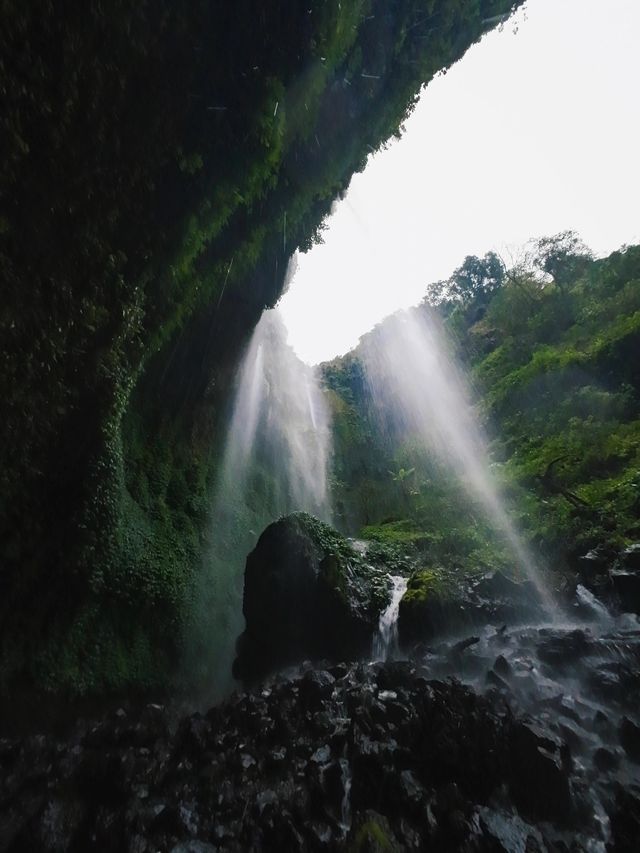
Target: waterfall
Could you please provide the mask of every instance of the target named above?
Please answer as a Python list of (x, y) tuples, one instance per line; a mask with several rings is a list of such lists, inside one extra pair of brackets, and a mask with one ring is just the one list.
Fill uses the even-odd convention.
[(406, 577), (398, 576), (389, 576), (391, 583), (391, 597), (388, 607), (380, 614), (378, 633), (374, 638), (373, 645), (373, 659), (385, 661), (397, 651), (398, 637), (397, 624), (401, 599), (406, 591), (408, 582)]
[(220, 477), (221, 499), (225, 503), (231, 493), (244, 505), (252, 499), (251, 491), (259, 486), (249, 480), (259, 470), (263, 480), (261, 487), (270, 490), (265, 508), (272, 517), (296, 510), (305, 510), (327, 521), (331, 517), (328, 489), (328, 472), (330, 452), (330, 416), (314, 370), (302, 362), (287, 344), (286, 329), (277, 308), (264, 312), (256, 328), (241, 367)]
[[(216, 699), (232, 686), (231, 669), (236, 639), (243, 629), (242, 603), (245, 560), (263, 529), (280, 515), (299, 510), (306, 511), (330, 523), (329, 473), (331, 450), (331, 420), (327, 402), (319, 384), (315, 370), (302, 362), (287, 343), (286, 329), (277, 308), (265, 311), (255, 329), (237, 374), (236, 386), (223, 456), (216, 483), (212, 509), (211, 546), (207, 554), (197, 598), (203, 637), (199, 642), (202, 668), (208, 667), (207, 680), (216, 682)], [(214, 657), (216, 662), (211, 673), (211, 661)]]
[(553, 611), (552, 602), (540, 578), (535, 561), (520, 537), (503, 504), (490, 467), (486, 440), (472, 408), (465, 380), (449, 353), (445, 336), (435, 315), (423, 307), (399, 312), (386, 320), (363, 345), (363, 361), (375, 408), (382, 422), (388, 422), (390, 417), (405, 430), (416, 436), (425, 448), (435, 453), (462, 483), (471, 497), (480, 504), (490, 524), (508, 547), (516, 569), (533, 582), (543, 603)]

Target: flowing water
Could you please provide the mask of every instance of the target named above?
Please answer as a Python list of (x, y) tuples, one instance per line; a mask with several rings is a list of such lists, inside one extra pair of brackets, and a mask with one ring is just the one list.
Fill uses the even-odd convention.
[(398, 576), (390, 576), (391, 586), (391, 596), (389, 604), (380, 616), (378, 632), (374, 639), (373, 646), (373, 659), (385, 661), (394, 655), (398, 649), (398, 630), (397, 625), (400, 602), (407, 588), (408, 581), (406, 577)]
[[(239, 369), (223, 457), (217, 480), (212, 511), (211, 545), (202, 574), (203, 581), (196, 597), (202, 633), (197, 654), (206, 679), (216, 683), (215, 698), (219, 698), (232, 686), (231, 669), (236, 639), (244, 627), (242, 612), (243, 579), (245, 560), (263, 529), (281, 515), (295, 511), (306, 511), (326, 521), (331, 521), (329, 474), (331, 451), (330, 414), (314, 369), (301, 362), (287, 343), (286, 330), (277, 309), (265, 311), (255, 330)], [(216, 663), (211, 673), (211, 661), (214, 655)]]
[(487, 448), (487, 443), (472, 407), (464, 378), (449, 353), (446, 339), (437, 319), (425, 309), (412, 309), (398, 313), (384, 322), (364, 345), (363, 358), (368, 381), (376, 407), (382, 421), (389, 420), (390, 414), (407, 431), (416, 436), (426, 449), (437, 454), (444, 465), (448, 466), (464, 485), (471, 497), (481, 505), (489, 522), (508, 547), (514, 562), (514, 567), (532, 581), (547, 609), (553, 612), (553, 604), (542, 582), (534, 560), (518, 534), (501, 499), (491, 468)]
[[(221, 485), (227, 495), (231, 490), (245, 504), (253, 497), (251, 493), (262, 489), (269, 509), (273, 514), (303, 509), (326, 520), (331, 518), (328, 488), (328, 476), (330, 449), (330, 421), (328, 408), (318, 383), (315, 371), (301, 361), (287, 344), (285, 327), (277, 308), (264, 312), (256, 328), (239, 372), (239, 379), (222, 468)], [(262, 483), (249, 480), (259, 472), (262, 476)]]
[[(244, 629), (242, 613), (243, 573), (245, 560), (265, 526), (284, 513), (302, 509), (330, 522), (329, 471), (331, 452), (331, 418), (315, 370), (304, 364), (287, 344), (285, 327), (277, 310), (265, 311), (255, 330), (239, 370), (225, 448), (216, 487), (212, 516), (211, 546), (197, 598), (203, 632), (198, 653), (204, 669), (215, 650), (217, 673), (207, 672), (207, 680), (231, 687), (229, 672), (236, 638)], [(395, 419), (443, 462), (464, 485), (511, 553), (514, 568), (533, 582), (548, 610), (553, 609), (532, 557), (521, 540), (502, 502), (491, 471), (485, 438), (474, 414), (464, 379), (448, 354), (446, 342), (435, 318), (422, 309), (414, 309), (389, 318), (363, 347), (363, 359), (376, 410), (382, 420)], [(396, 622), (404, 580), (396, 578), (390, 607), (382, 616), (374, 655), (380, 659), (394, 654)]]

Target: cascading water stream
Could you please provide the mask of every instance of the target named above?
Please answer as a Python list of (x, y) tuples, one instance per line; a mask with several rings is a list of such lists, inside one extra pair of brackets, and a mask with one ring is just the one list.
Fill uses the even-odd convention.
[(464, 379), (449, 355), (445, 337), (432, 313), (423, 307), (398, 313), (381, 325), (363, 347), (363, 360), (368, 382), (378, 414), (383, 422), (392, 417), (405, 429), (416, 435), (425, 448), (436, 453), (461, 481), (472, 498), (480, 503), (489, 522), (505, 541), (517, 567), (534, 585), (545, 608), (553, 615), (554, 605), (541, 579), (533, 558), (519, 536), (502, 503), (497, 486), (491, 473), (486, 442), (472, 408)]
[(390, 576), (391, 586), (391, 595), (389, 604), (380, 616), (378, 632), (373, 641), (373, 659), (385, 661), (397, 651), (398, 643), (398, 631), (397, 624), (401, 599), (406, 591), (408, 582), (406, 577), (398, 576)]
[(261, 531), (271, 522), (283, 514), (295, 511), (306, 511), (326, 521), (332, 520), (328, 485), (331, 450), (330, 414), (315, 371), (299, 359), (287, 342), (286, 330), (277, 308), (264, 312), (255, 330), (237, 374), (237, 383), (223, 457), (217, 480), (212, 511), (212, 546), (207, 556), (197, 603), (205, 636), (200, 641), (199, 656), (210, 654), (214, 648), (218, 665), (211, 677), (217, 684), (217, 693), (222, 695), (233, 685), (230, 674), (236, 638), (243, 630), (242, 604), (244, 567), (247, 554), (252, 550)]

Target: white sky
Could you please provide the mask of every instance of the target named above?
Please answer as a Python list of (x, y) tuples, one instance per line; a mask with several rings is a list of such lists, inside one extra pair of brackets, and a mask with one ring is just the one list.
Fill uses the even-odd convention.
[(420, 302), (429, 282), (448, 277), (466, 256), (521, 245), (529, 239), (574, 228), (597, 254), (607, 254), (625, 243), (640, 243), (640, 0), (528, 0), (527, 6), (499, 32), (491, 32), (456, 65), (429, 85), (408, 122), (403, 138), (370, 158), (366, 171), (354, 177), (346, 199), (336, 204), (322, 243), (298, 258), (298, 270), (280, 305), (293, 347), (309, 364), (329, 359), (356, 346), (359, 337), (392, 311)]

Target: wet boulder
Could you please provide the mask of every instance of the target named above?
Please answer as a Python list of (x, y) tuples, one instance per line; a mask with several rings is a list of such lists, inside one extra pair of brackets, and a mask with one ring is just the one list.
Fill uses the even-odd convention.
[(398, 626), (400, 639), (404, 646), (448, 633), (454, 634), (484, 626), (518, 622), (540, 608), (540, 599), (534, 585), (529, 581), (515, 581), (498, 570), (484, 575), (467, 575), (441, 568), (431, 568), (418, 570), (410, 577), (406, 591), (400, 604)]
[(561, 630), (541, 630), (542, 639), (537, 646), (537, 652), (539, 659), (550, 665), (558, 667), (574, 665), (590, 651), (590, 639), (584, 631), (578, 629), (569, 632)]
[(581, 578), (588, 584), (595, 578), (604, 573), (613, 563), (617, 555), (616, 551), (608, 545), (599, 545), (577, 558), (577, 568)]
[(635, 665), (631, 665), (622, 660), (614, 660), (594, 665), (589, 671), (587, 677), (587, 682), (591, 690), (600, 698), (612, 704), (618, 703), (624, 706), (636, 707), (640, 699), (640, 673)]
[(524, 815), (533, 818), (556, 821), (561, 824), (568, 822), (572, 808), (571, 794), (569, 782), (570, 754), (566, 744), (535, 723), (522, 720), (514, 724), (511, 731), (509, 741), (510, 771), (510, 789), (515, 802)]
[(49, 853), (63, 853), (71, 847), (77, 837), (83, 819), (85, 815), (86, 808), (81, 802), (57, 797), (48, 798), (41, 810), (27, 825), (18, 839), (18, 849), (45, 851)]
[(388, 578), (382, 569), (367, 564), (365, 557), (329, 526), (304, 513), (296, 513), (280, 519), (266, 528), (246, 562), (243, 608), (247, 628), (238, 642), (238, 655), (234, 665), (234, 675), (248, 683), (276, 669), (308, 659), (336, 660), (356, 657), (369, 652), (381, 609), (388, 603)]
[(469, 622), (472, 604), (469, 586), (463, 578), (458, 578), (452, 573), (439, 568), (419, 570), (413, 573), (408, 582), (407, 589), (400, 603), (398, 622), (399, 638), (404, 646), (420, 640), (428, 640), (440, 634), (458, 629)]
[(507, 599), (514, 602), (525, 603), (535, 594), (535, 589), (530, 581), (518, 581), (511, 578), (502, 572), (498, 571), (494, 571), (486, 574), (481, 577), (475, 587), (476, 591), (482, 596), (486, 598), (497, 599)]
[(399, 852), (407, 848), (400, 844), (387, 818), (372, 810), (367, 810), (361, 817), (354, 829), (349, 847), (350, 853), (391, 853), (395, 851)]
[(640, 570), (627, 568), (623, 565), (622, 567), (610, 570), (609, 574), (610, 580), (622, 611), (627, 612), (640, 613)]
[(629, 546), (621, 551), (608, 574), (609, 583), (618, 606), (624, 612), (640, 613), (640, 542)]

